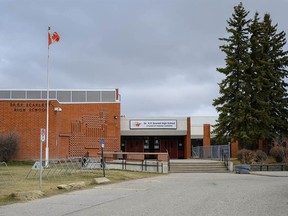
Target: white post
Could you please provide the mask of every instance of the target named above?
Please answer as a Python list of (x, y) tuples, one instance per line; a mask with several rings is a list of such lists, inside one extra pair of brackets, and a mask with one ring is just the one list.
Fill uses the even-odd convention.
[(42, 191), (42, 170), (43, 172), (42, 167), (42, 144), (45, 140), (46, 136), (45, 138), (45, 134), (46, 132), (44, 128), (41, 128), (40, 131), (40, 150), (39, 165), (40, 163), (39, 172), (39, 181), (40, 191)]
[[(47, 65), (47, 90), (46, 113), (46, 141), (45, 158), (45, 167), (48, 167), (49, 165), (49, 141), (48, 143), (49, 135), (49, 96), (50, 98), (49, 93), (49, 61), (50, 58), (49, 53), (49, 45), (48, 43), (48, 48)], [(48, 33), (50, 33), (50, 25), (48, 28)]]
[(40, 191), (42, 191), (42, 142), (40, 139), (40, 157), (39, 162), (40, 166), (39, 171), (39, 183)]

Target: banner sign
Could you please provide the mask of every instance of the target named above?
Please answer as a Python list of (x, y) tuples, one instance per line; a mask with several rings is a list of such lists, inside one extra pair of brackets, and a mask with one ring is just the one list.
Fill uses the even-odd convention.
[(175, 120), (130, 120), (130, 129), (177, 129), (177, 121)]

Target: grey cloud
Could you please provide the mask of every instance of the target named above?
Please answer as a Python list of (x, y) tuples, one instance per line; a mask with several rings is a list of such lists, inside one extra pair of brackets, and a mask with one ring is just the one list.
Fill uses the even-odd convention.
[[(83, 0), (53, 0), (47, 1), (23, 0), (1, 0), (0, 5), (0, 83), (2, 88), (46, 88), (47, 58), (47, 26), (52, 25), (52, 31), (57, 31), (61, 38), (60, 43), (50, 46), (50, 88), (119, 88), (122, 99), (122, 112), (126, 115), (136, 115), (147, 116), (151, 115), (164, 116), (217, 115), (211, 101), (218, 96), (218, 84), (223, 77), (217, 72), (215, 68), (225, 66), (224, 54), (218, 49), (222, 42), (217, 39), (226, 36), (225, 28), (234, 8), (240, 1), (232, 0), (197, 0), (193, 1), (187, 0)], [(279, 30), (287, 30), (286, 13), (288, 1), (282, 0), (275, 1), (261, 0), (243, 0), (244, 7), (253, 14), (258, 11), (262, 14), (269, 11), (274, 22), (279, 24)]]

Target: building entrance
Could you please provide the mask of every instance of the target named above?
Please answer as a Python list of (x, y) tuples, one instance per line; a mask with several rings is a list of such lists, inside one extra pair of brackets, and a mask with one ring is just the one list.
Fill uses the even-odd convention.
[[(121, 150), (127, 152), (153, 152), (151, 153), (158, 152), (168, 152), (170, 158), (173, 159), (180, 159), (184, 158), (184, 137), (177, 136), (175, 137), (158, 136), (136, 137), (130, 137), (122, 136), (121, 141)], [(156, 159), (156, 156), (152, 155), (148, 155), (144, 158), (147, 159)]]
[(162, 145), (162, 150), (163, 152), (167, 151), (169, 155), (170, 158), (178, 158), (178, 147), (177, 140), (173, 139), (163, 139), (162, 141), (161, 139)]

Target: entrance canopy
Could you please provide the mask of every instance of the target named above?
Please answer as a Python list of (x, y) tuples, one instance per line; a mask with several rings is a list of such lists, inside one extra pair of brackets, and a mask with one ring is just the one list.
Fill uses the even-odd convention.
[[(191, 158), (190, 128), (190, 117), (173, 117), (165, 118), (161, 117), (147, 118), (131, 118), (121, 117), (121, 150), (128, 152), (168, 152), (170, 158)], [(150, 157), (146, 159), (155, 159)]]
[(170, 117), (172, 118), (121, 118), (121, 136), (183, 136), (187, 135), (187, 118), (176, 118)]

